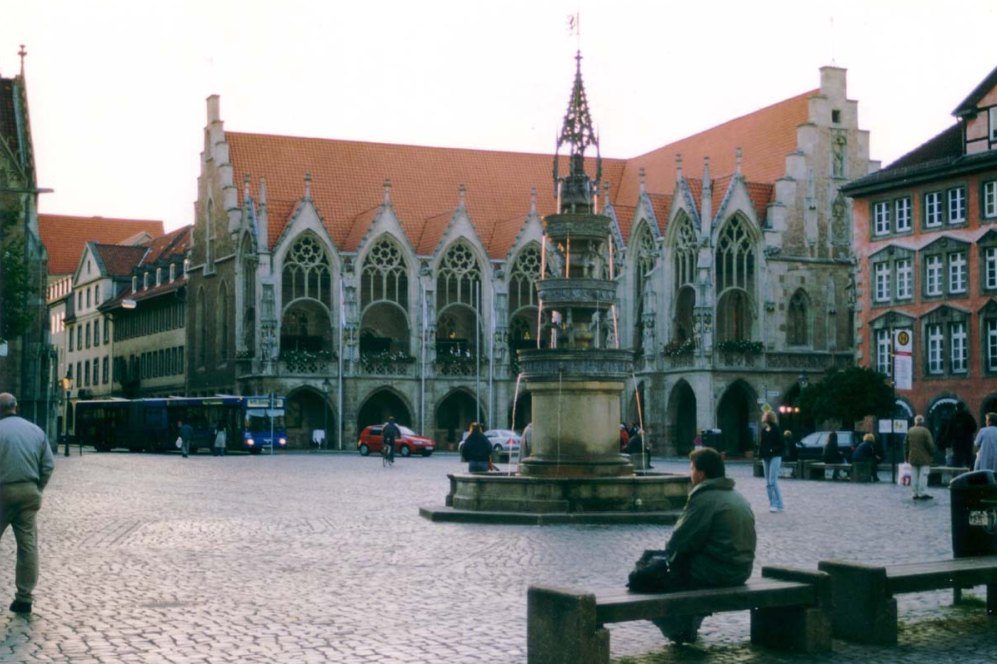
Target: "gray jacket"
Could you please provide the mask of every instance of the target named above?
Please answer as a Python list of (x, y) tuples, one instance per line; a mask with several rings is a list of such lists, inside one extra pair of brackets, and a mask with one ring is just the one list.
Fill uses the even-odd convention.
[(54, 468), (53, 454), (46, 436), (38, 426), (17, 415), (8, 415), (0, 420), (0, 485), (29, 481), (36, 483), (40, 490), (44, 489), (49, 480)]

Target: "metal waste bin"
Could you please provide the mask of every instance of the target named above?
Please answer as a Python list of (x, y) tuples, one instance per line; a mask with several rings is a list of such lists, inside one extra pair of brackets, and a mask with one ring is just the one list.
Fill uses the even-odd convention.
[(954, 557), (966, 557), (997, 554), (997, 477), (992, 470), (980, 470), (962, 474), (950, 481), (952, 546)]

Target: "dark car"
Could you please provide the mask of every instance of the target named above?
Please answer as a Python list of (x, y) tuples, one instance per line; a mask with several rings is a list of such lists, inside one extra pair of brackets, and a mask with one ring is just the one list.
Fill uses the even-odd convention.
[[(426, 457), (430, 456), (435, 449), (436, 445), (432, 439), (420, 436), (406, 426), (398, 425), (401, 435), (396, 440), (394, 445), (396, 454), (407, 457), (414, 453), (418, 453)], [(369, 425), (362, 430), (357, 444), (357, 448), (361, 455), (366, 456), (371, 453), (380, 453), (383, 442), (382, 436), (383, 424), (381, 425)]]
[[(798, 459), (809, 460), (818, 460), (822, 458), (823, 450), (831, 431), (819, 431), (804, 436), (801, 440), (796, 442), (796, 454)], [(849, 431), (837, 431), (838, 440), (837, 441), (839, 450), (846, 461), (850, 459), (852, 440), (857, 444), (860, 440), (860, 434)]]

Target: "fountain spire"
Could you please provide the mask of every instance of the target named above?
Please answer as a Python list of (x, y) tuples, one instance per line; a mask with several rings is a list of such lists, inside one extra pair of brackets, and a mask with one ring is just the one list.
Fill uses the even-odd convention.
[[(556, 146), (553, 168), (555, 196), (559, 185), (561, 186), (561, 208), (557, 212), (571, 212), (584, 213), (592, 210), (593, 202), (593, 192), (598, 192), (602, 169), (598, 138), (593, 126), (581, 73), (581, 63), (582, 57), (580, 51), (576, 53), (576, 71), (570, 99)], [(585, 150), (590, 147), (594, 147), (596, 152), (596, 170), (594, 178), (590, 179), (585, 170)], [(569, 173), (563, 179), (559, 175), (560, 151), (568, 145)]]

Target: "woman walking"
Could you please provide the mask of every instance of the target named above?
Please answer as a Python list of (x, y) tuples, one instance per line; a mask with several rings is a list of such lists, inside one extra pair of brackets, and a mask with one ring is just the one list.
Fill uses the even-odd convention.
[(779, 430), (775, 411), (769, 410), (763, 414), (759, 451), (763, 463), (766, 486), (770, 507), (769, 512), (783, 512), (784, 507), (778, 482), (784, 448), (783, 436)]

